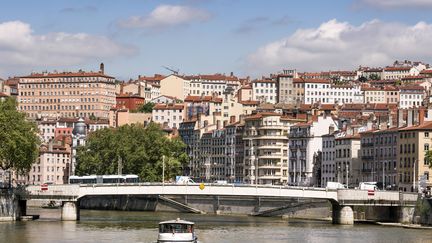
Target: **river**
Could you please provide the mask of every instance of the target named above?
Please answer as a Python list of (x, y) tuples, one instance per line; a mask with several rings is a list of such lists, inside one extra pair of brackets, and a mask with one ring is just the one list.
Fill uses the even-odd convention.
[(224, 216), (171, 213), (108, 211), (81, 210), (81, 220), (76, 222), (60, 221), (60, 211), (56, 209), (41, 209), (29, 208), (29, 213), (42, 215), (40, 219), (35, 221), (11, 222), (0, 222), (0, 242), (11, 243), (25, 243), (30, 242), (34, 243), (67, 242), (154, 242), (157, 237), (157, 225), (159, 221), (174, 219), (178, 217), (196, 222), (196, 232), (200, 241), (205, 243), (246, 242), (250, 243), (269, 242), (337, 242), (343, 243), (356, 242), (366, 243), (371, 242), (432, 242), (432, 230), (423, 230), (407, 229), (394, 227), (357, 224), (353, 226), (345, 226), (333, 225), (327, 221), (321, 221), (257, 217), (239, 216)]

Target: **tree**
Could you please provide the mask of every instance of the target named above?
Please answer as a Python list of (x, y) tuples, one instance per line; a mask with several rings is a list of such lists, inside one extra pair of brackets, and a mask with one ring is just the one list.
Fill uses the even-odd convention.
[(117, 174), (119, 157), (122, 161), (122, 174), (135, 174), (139, 175), (142, 181), (151, 182), (160, 181), (162, 177), (162, 170), (163, 164), (162, 157), (165, 156), (165, 179), (173, 178), (177, 175), (182, 174), (183, 166), (188, 162), (188, 157), (185, 152), (186, 145), (178, 138), (172, 139), (167, 138), (164, 133), (158, 125), (151, 123), (146, 127), (139, 125), (127, 125), (114, 129), (105, 129), (99, 130), (89, 135), (86, 145), (78, 148), (76, 174), (81, 175), (100, 174)]
[(378, 74), (374, 73), (370, 74), (369, 78), (372, 80), (380, 80), (380, 76)]
[(140, 106), (138, 109), (138, 112), (148, 113), (152, 113), (153, 108), (155, 104), (151, 102), (149, 102), (145, 104)]
[(38, 150), (40, 142), (37, 132), (37, 127), (34, 123), (27, 121), (24, 114), (16, 110), (16, 100), (9, 98), (3, 101), (0, 101), (0, 168), (4, 170), (12, 169), (16, 171), (20, 174), (25, 174), (30, 170), (31, 166), (36, 160), (38, 156)]

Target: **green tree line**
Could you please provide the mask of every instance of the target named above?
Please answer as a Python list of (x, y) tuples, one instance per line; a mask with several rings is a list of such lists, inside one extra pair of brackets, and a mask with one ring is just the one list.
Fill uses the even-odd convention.
[(136, 174), (140, 176), (141, 181), (150, 182), (162, 181), (162, 157), (165, 156), (165, 180), (174, 179), (176, 175), (181, 175), (183, 170), (184, 165), (188, 162), (188, 157), (185, 152), (185, 145), (180, 138), (169, 139), (157, 124), (151, 123), (146, 127), (139, 125), (126, 125), (118, 128), (104, 129), (99, 130), (90, 134), (85, 145), (78, 148), (77, 153), (77, 165), (75, 173), (78, 175), (105, 174), (118, 174), (119, 159), (121, 159), (122, 174)]
[(38, 156), (40, 140), (37, 134), (38, 130), (36, 124), (27, 120), (24, 113), (18, 112), (16, 108), (17, 104), (14, 98), (8, 98), (3, 101), (0, 100), (0, 168), (4, 170), (12, 169), (21, 174), (26, 174), (31, 168), (32, 164), (36, 162)]

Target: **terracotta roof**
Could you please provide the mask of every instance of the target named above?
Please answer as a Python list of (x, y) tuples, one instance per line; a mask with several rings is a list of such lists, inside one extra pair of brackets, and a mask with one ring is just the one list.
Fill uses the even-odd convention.
[(420, 125), (407, 127), (403, 128), (400, 128), (399, 131), (403, 131), (420, 130), (432, 130), (432, 121), (427, 121)]
[(432, 74), (432, 69), (428, 69), (430, 70), (423, 70), (419, 73), (422, 74)]
[(155, 104), (155, 107), (154, 105), (153, 110), (183, 110), (184, 108), (184, 104), (172, 104), (158, 103), (160, 104)]
[(4, 93), (0, 92), (0, 97), (8, 97), (10, 96)]
[(324, 79), (304, 79), (304, 82), (307, 83), (330, 83), (330, 80)]
[(136, 94), (122, 93), (123, 94), (118, 94), (117, 93), (116, 98), (134, 98), (141, 99), (145, 100), (143, 99), (146, 99)]
[(423, 76), (405, 76), (407, 77), (403, 77), (402, 80), (408, 80), (412, 79), (416, 80), (417, 79), (422, 79), (426, 77)]
[(382, 72), (383, 69), (379, 68), (369, 68), (371, 69), (367, 69), (362, 72)]
[(260, 80), (253, 80), (252, 83), (276, 83), (276, 81), (275, 80), (267, 79), (262, 79)]
[(154, 76), (153, 77), (147, 76), (140, 76), (139, 75), (138, 80), (143, 81), (159, 81), (165, 78), (165, 76), (160, 74), (154, 74)]
[(238, 102), (244, 105), (257, 105), (261, 102), (252, 100), (247, 100), (246, 101), (242, 101)]
[(193, 79), (204, 80), (217, 80), (234, 81), (239, 81), (238, 77), (234, 76), (228, 76), (221, 74), (214, 74), (210, 75), (199, 75), (185, 76), (184, 78), (191, 80)]
[(424, 89), (424, 87), (416, 85), (407, 85), (403, 86), (400, 86), (400, 90), (419, 90), (423, 91)]
[(60, 73), (34, 73), (30, 75), (19, 77), (22, 78), (51, 78), (70, 77), (98, 77), (113, 78), (115, 77), (108, 76), (99, 72), (64, 72)]
[(281, 114), (273, 112), (262, 112), (260, 113), (255, 114), (251, 115), (250, 115), (244, 118), (244, 120), (255, 120), (260, 119), (267, 116), (281, 116)]
[(222, 98), (211, 96), (190, 96), (190, 95), (186, 97), (184, 101), (187, 102), (191, 102), (195, 103), (200, 102), (207, 102), (222, 103)]
[(383, 70), (386, 71), (408, 71), (412, 68), (410, 67), (387, 67)]

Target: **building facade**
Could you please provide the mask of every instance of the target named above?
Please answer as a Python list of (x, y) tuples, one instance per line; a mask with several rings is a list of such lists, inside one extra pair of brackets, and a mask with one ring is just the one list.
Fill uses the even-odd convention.
[(115, 95), (115, 78), (104, 74), (103, 67), (101, 63), (101, 71), (97, 72), (85, 72), (81, 71), (73, 73), (43, 73), (39, 74), (35, 73), (27, 76), (19, 77), (19, 83), (18, 106), (19, 110), (26, 113), (29, 117), (34, 119), (42, 117), (88, 117), (93, 116), (107, 118), (110, 109), (116, 104)]

